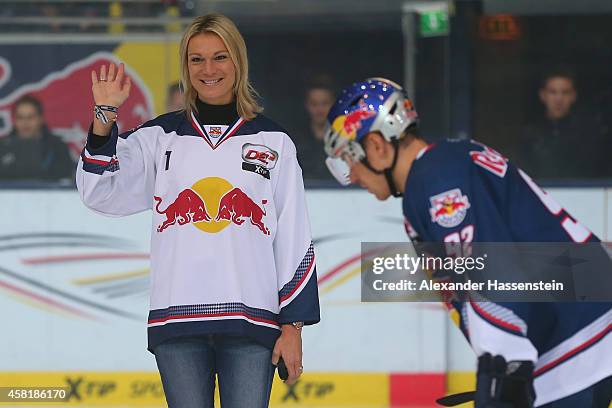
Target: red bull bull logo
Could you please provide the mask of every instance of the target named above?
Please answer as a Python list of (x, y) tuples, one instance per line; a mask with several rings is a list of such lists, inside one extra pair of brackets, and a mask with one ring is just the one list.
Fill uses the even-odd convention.
[[(61, 70), (46, 74), (40, 81), (26, 84), (16, 89), (8, 95), (0, 100), (0, 117), (4, 119), (0, 129), (0, 137), (9, 133), (13, 126), (10, 114), (15, 102), (24, 95), (32, 95), (42, 102), (44, 109), (46, 123), (53, 133), (59, 135), (70, 146), (72, 151), (78, 156), (84, 146), (89, 126), (93, 118), (92, 110), (94, 103), (91, 88), (91, 71), (100, 69), (100, 65), (117, 64), (121, 62), (115, 55), (109, 52), (97, 52), (85, 58), (68, 64)], [(126, 74), (132, 78), (132, 85), (129, 97), (119, 110), (118, 122), (119, 130), (123, 131), (136, 127), (153, 117), (153, 100), (148, 88), (136, 72), (126, 65)], [(4, 67), (0, 71), (10, 71), (10, 65), (0, 64)]]
[(453, 189), (429, 198), (431, 205), (430, 212), (432, 221), (444, 227), (451, 228), (457, 226), (464, 220), (470, 205), (468, 197), (462, 194), (460, 189)]
[(11, 77), (11, 66), (6, 58), (0, 57), (0, 88), (6, 83), (8, 82)]
[(156, 196), (154, 198), (157, 203), (155, 209), (157, 213), (166, 215), (166, 220), (157, 228), (157, 232), (161, 232), (178, 221), (178, 225), (184, 225), (193, 222), (210, 221), (211, 217), (207, 214), (205, 203), (196, 192), (190, 189), (185, 189), (177, 197), (174, 202), (167, 206), (165, 210), (160, 210), (161, 198)]
[(216, 177), (210, 177), (199, 180), (191, 187), (180, 192), (174, 201), (168, 205), (163, 210), (160, 208), (163, 200), (155, 195), (154, 199), (157, 203), (155, 209), (157, 213), (165, 216), (164, 221), (157, 226), (157, 231), (161, 232), (176, 224), (180, 226), (190, 224), (205, 232), (212, 233), (219, 232), (231, 224), (241, 226), (248, 220), (250, 225), (254, 226), (266, 235), (270, 235), (270, 230), (265, 224), (264, 219), (267, 214), (265, 208), (266, 200), (261, 200), (261, 207), (246, 193), (238, 187), (232, 186), (227, 180)]
[(346, 115), (340, 115), (333, 121), (332, 127), (336, 133), (349, 140), (355, 140), (357, 136), (357, 132), (362, 126), (362, 121), (370, 118), (376, 116), (376, 112), (369, 109), (362, 99), (359, 103), (361, 109), (351, 112)]
[(219, 209), (215, 221), (224, 220), (229, 220), (237, 225), (242, 225), (246, 219), (249, 219), (251, 224), (260, 229), (265, 234), (269, 236), (270, 232), (263, 222), (263, 218), (266, 214), (264, 206), (268, 201), (263, 199), (261, 209), (251, 198), (238, 188), (234, 188), (229, 192), (224, 195), (221, 199)]

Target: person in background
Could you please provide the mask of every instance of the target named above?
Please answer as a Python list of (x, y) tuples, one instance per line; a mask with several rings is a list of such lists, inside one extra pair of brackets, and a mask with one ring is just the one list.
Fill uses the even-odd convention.
[[(581, 178), (604, 177), (606, 172), (604, 167), (608, 154), (602, 148), (606, 145), (604, 137), (604, 129), (598, 116), (587, 112), (579, 112), (575, 107), (578, 96), (575, 78), (572, 72), (566, 69), (557, 69), (546, 74), (539, 90), (539, 98), (544, 107), (544, 114), (527, 126), (520, 145), (517, 163), (535, 178)], [(581, 148), (576, 150), (575, 143), (580, 140)]]
[(321, 75), (313, 79), (306, 90), (305, 95), (304, 105), (309, 116), (310, 124), (309, 129), (311, 133), (312, 139), (322, 142), (324, 138), (327, 122), (327, 115), (334, 101), (335, 92), (332, 81), (329, 77)]
[(169, 112), (181, 110), (184, 108), (184, 97), (180, 86), (180, 82), (177, 81), (169, 85), (167, 89), (166, 104), (166, 111)]
[(0, 139), (0, 180), (33, 180), (56, 181), (73, 179), (75, 164), (71, 158), (67, 145), (58, 137), (52, 134), (45, 123), (43, 105), (38, 99), (30, 95), (26, 95), (17, 100), (12, 109), (12, 118), (14, 125), (13, 129), (8, 136)]
[(308, 116), (308, 123), (304, 126), (296, 142), (298, 153), (298, 158), (306, 179), (325, 180), (331, 180), (329, 173), (324, 164), (325, 157), (322, 147), (327, 121), (327, 115), (334, 101), (335, 92), (332, 80), (327, 76), (321, 75), (314, 78), (310, 82), (306, 88), (304, 96), (304, 106)]

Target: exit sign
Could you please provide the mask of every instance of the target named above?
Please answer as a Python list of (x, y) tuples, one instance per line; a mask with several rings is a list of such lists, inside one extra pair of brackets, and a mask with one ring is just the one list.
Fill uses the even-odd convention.
[(430, 37), (447, 35), (449, 31), (449, 26), (448, 11), (443, 9), (436, 10), (419, 12), (420, 20), (420, 33), (422, 37)]

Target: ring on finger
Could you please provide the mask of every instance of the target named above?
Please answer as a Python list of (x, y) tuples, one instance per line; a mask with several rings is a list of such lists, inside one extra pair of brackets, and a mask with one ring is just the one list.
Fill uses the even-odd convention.
[(100, 78), (100, 81), (107, 81), (107, 79), (105, 78)]

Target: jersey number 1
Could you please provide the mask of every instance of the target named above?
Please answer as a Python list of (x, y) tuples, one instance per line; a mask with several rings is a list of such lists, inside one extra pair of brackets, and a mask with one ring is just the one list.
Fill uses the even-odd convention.
[(165, 170), (167, 171), (169, 168), (169, 164), (170, 156), (172, 152), (173, 151), (166, 151), (165, 155), (166, 157)]

